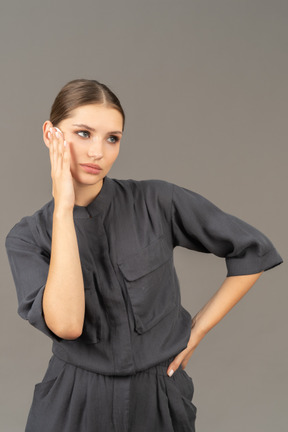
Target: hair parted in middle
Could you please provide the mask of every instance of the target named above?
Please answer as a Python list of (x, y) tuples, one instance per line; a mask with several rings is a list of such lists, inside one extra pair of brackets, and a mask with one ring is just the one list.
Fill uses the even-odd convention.
[(103, 105), (118, 110), (121, 114), (123, 118), (123, 129), (124, 131), (125, 119), (125, 113), (118, 98), (106, 85), (95, 80), (83, 79), (75, 79), (64, 85), (56, 97), (51, 108), (50, 115), (50, 120), (53, 126), (57, 126), (61, 121), (69, 117), (72, 110), (84, 105), (95, 104)]

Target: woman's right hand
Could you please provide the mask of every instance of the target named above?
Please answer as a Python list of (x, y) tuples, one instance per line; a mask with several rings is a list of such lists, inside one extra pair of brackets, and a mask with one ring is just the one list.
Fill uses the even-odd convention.
[(70, 150), (69, 143), (64, 141), (63, 134), (59, 132), (53, 127), (51, 126), (49, 136), (49, 150), (51, 166), (52, 190), (52, 194), (54, 198), (54, 208), (69, 210), (73, 209), (75, 202), (75, 194), (72, 175), (71, 173), (70, 166), (71, 155)]
[(64, 147), (64, 137), (59, 131), (57, 135), (54, 127), (49, 131), (50, 124), (47, 122), (44, 127), (44, 140), (49, 149), (51, 165), (51, 174), (53, 186), (52, 192), (54, 199), (54, 206), (49, 270), (43, 296), (43, 311), (45, 322), (52, 332), (62, 339), (73, 340), (77, 338), (82, 334), (85, 314), (85, 293), (81, 262), (74, 221), (73, 209), (75, 201), (74, 180), (71, 173), (70, 150), (69, 143)]

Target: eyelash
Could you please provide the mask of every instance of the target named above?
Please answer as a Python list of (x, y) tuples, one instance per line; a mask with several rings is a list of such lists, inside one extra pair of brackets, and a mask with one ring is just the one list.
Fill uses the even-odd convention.
[[(85, 139), (90, 137), (90, 132), (85, 130), (80, 130), (82, 131), (76, 131), (75, 133), (82, 138)], [(114, 135), (110, 135), (112, 136), (109, 136), (109, 138), (115, 138), (113, 139), (116, 141), (112, 142), (112, 144), (115, 144), (119, 141), (119, 137)], [(84, 137), (78, 134), (83, 133), (88, 135), (89, 136), (84, 136)]]

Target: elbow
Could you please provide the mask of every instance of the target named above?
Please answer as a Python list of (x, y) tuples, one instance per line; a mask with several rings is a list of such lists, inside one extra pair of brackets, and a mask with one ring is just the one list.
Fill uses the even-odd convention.
[(83, 322), (81, 325), (78, 323), (66, 323), (68, 324), (58, 323), (58, 324), (54, 322), (52, 323), (48, 323), (46, 322), (47, 325), (52, 332), (57, 336), (62, 339), (69, 340), (75, 340), (81, 336), (83, 331)]
[(78, 338), (82, 335), (84, 323), (84, 313), (78, 313), (73, 311), (68, 313), (65, 311), (61, 313), (57, 310), (56, 312), (48, 308), (45, 309), (45, 305), (43, 305), (43, 316), (46, 324), (49, 329), (57, 336), (61, 339), (74, 340)]
[(60, 338), (68, 340), (75, 340), (79, 338), (82, 334), (83, 329), (81, 328), (82, 329), (75, 327), (76, 328), (70, 327), (66, 329), (61, 329), (57, 334)]

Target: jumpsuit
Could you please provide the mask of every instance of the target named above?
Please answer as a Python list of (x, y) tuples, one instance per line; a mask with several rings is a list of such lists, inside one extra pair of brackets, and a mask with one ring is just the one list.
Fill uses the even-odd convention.
[(49, 268), (51, 245), (54, 198), (31, 216), (25, 216), (11, 229), (6, 238), (6, 249), (17, 292), (19, 315), (53, 340), (52, 356), (42, 382), (36, 384), (25, 432), (194, 432), (197, 408), (192, 401), (194, 391), (193, 380), (181, 366), (169, 377), (166, 370), (174, 357), (187, 347), (191, 332), (192, 316), (181, 304), (180, 287), (173, 260), (173, 250), (177, 246), (204, 253), (211, 253), (226, 260), (227, 276), (250, 274), (268, 270), (282, 263), (281, 257), (269, 239), (253, 226), (222, 210), (198, 193), (163, 180), (118, 180), (105, 176), (100, 192), (88, 206), (74, 206), (73, 215), (79, 250), (85, 290), (85, 317), (82, 335), (74, 340), (61, 339), (48, 328), (43, 317), (42, 299)]

